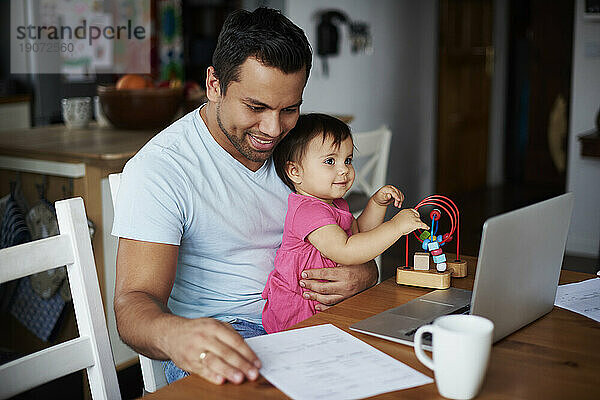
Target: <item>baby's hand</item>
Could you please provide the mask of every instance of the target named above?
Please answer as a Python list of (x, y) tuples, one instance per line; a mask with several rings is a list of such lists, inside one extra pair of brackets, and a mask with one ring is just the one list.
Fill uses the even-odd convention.
[(398, 228), (402, 233), (404, 235), (408, 234), (419, 228), (422, 229), (429, 230), (429, 227), (420, 219), (420, 215), (418, 211), (414, 209), (403, 209), (395, 215), (392, 219), (396, 224)]
[(391, 185), (386, 185), (379, 189), (372, 197), (373, 201), (380, 206), (387, 206), (393, 203), (395, 207), (400, 208), (404, 199), (403, 193), (395, 187)]

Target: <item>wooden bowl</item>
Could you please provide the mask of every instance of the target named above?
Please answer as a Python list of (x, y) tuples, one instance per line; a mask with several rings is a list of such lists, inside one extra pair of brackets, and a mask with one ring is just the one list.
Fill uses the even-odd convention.
[(117, 89), (113, 86), (98, 86), (97, 91), (102, 109), (107, 118), (115, 127), (125, 129), (162, 129), (169, 125), (173, 120), (183, 99), (183, 87), (167, 88)]

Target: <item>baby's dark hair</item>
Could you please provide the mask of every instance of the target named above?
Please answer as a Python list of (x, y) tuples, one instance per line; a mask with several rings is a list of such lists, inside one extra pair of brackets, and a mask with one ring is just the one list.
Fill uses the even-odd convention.
[(327, 138), (332, 138), (334, 146), (339, 146), (348, 137), (352, 138), (350, 129), (348, 125), (342, 121), (329, 115), (318, 113), (301, 114), (295, 126), (276, 147), (273, 154), (273, 159), (276, 171), (281, 180), (293, 191), (296, 191), (293, 183), (286, 173), (286, 166), (288, 162), (300, 162), (304, 156), (309, 143), (314, 138), (322, 134), (323, 144)]

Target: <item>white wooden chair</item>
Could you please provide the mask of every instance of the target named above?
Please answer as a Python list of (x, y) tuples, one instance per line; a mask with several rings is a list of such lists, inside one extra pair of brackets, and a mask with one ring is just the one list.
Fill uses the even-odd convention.
[(7, 363), (0, 366), (0, 398), (5, 399), (58, 378), (86, 368), (92, 399), (121, 399), (113, 357), (110, 344), (84, 206), (82, 198), (74, 198), (55, 202), (60, 235), (46, 238), (0, 250), (0, 283), (5, 282), (47, 270), (66, 265), (79, 334), (77, 338), (50, 347)]
[[(161, 361), (151, 359), (139, 353), (139, 358), (145, 391), (151, 393), (167, 385), (167, 382), (164, 370)], [(109, 174), (109, 182), (113, 206), (115, 205), (120, 184), (121, 177), (120, 173)]]
[[(352, 133), (353, 141), (356, 150), (354, 153), (354, 162), (356, 175), (354, 183), (352, 187), (348, 192), (345, 197), (349, 204), (350, 210), (356, 218), (358, 217), (364, 209), (369, 199), (376, 191), (387, 183), (386, 179), (392, 133), (388, 127), (384, 125), (378, 129), (373, 131)], [(376, 258), (379, 271), (379, 275), (381, 278), (381, 255)]]

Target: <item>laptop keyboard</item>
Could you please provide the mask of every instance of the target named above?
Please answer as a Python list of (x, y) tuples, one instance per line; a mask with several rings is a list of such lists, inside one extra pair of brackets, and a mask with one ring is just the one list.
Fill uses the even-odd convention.
[[(448, 314), (446, 315), (452, 315), (456, 314), (460, 315), (465, 314), (469, 314), (470, 310), (470, 304), (467, 304), (467, 305), (456, 310), (455, 311)], [(431, 339), (432, 337), (431, 333), (427, 332), (423, 335), (423, 341), (426, 343), (431, 343)], [(418, 328), (409, 331), (405, 333), (405, 336), (412, 337), (416, 332)], [(429, 324), (433, 323), (433, 321), (431, 321), (427, 324)]]

